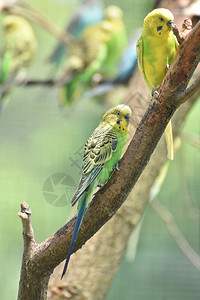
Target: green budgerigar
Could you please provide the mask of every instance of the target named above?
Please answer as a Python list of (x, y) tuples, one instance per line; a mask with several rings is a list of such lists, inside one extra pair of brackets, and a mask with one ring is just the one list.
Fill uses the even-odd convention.
[[(159, 86), (162, 82), (170, 65), (172, 62), (178, 50), (178, 43), (176, 38), (172, 31), (172, 26), (174, 18), (173, 14), (167, 9), (159, 8), (160, 9), (155, 9), (151, 12), (145, 17), (143, 27), (142, 34), (138, 41), (137, 46), (137, 52), (138, 64), (140, 72), (150, 93), (153, 94), (154, 89)], [(174, 155), (173, 146), (173, 138), (172, 134), (171, 121), (167, 125), (165, 132), (166, 139), (168, 151), (168, 155), (169, 159), (173, 159)]]
[(3, 97), (8, 91), (17, 75), (19, 75), (20, 71), (27, 67), (33, 58), (34, 56), (37, 44), (33, 30), (30, 24), (22, 17), (14, 15), (7, 15), (3, 20), (3, 26), (5, 38), (5, 43), (3, 47), (3, 52), (1, 61), (0, 74), (0, 84), (4, 85), (4, 84), (8, 82), (8, 86), (6, 88), (5, 85), (1, 96)]
[(127, 136), (129, 129), (129, 122), (131, 115), (131, 110), (129, 106), (122, 104), (110, 109), (103, 115), (103, 119), (99, 126), (95, 130), (87, 141), (84, 150), (82, 174), (77, 190), (72, 200), (72, 206), (78, 201), (78, 214), (72, 238), (68, 252), (67, 257), (61, 278), (65, 275), (69, 261), (74, 245), (84, 215), (88, 206), (91, 201), (93, 193), (96, 187), (104, 185), (108, 180), (121, 157), (127, 140)]
[(105, 74), (106, 77), (113, 77), (117, 71), (119, 60), (128, 42), (126, 29), (124, 24), (123, 17), (123, 12), (119, 7), (115, 6), (108, 6), (105, 11), (105, 18), (109, 23), (112, 27), (111, 35), (108, 44), (107, 43), (108, 51), (107, 56), (103, 66), (103, 70)]
[[(101, 71), (109, 73), (115, 69), (117, 69), (117, 61), (120, 57), (120, 55), (126, 44), (126, 37), (125, 28), (122, 20), (123, 14), (120, 8), (115, 6), (109, 6), (106, 10), (105, 20), (97, 24), (89, 26), (84, 30), (80, 38), (72, 44), (69, 50), (67, 61), (66, 70), (63, 76), (58, 81), (58, 86), (63, 86), (60, 93), (60, 99), (61, 105), (72, 105), (75, 99), (81, 96), (80, 95), (79, 91), (81, 87), (90, 83), (94, 74)], [(124, 33), (125, 37), (122, 37)]]

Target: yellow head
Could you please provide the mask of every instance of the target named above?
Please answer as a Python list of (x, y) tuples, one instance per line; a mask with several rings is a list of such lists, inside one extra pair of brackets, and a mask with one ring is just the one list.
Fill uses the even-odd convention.
[(161, 38), (168, 36), (171, 30), (172, 30), (172, 26), (174, 18), (173, 14), (167, 9), (161, 8), (159, 9), (155, 9), (152, 11), (145, 17), (143, 27), (143, 34), (146, 36), (150, 36), (163, 39)]
[(102, 42), (105, 43), (107, 43), (110, 39), (112, 32), (113, 29), (110, 23), (106, 21), (102, 21), (99, 26), (99, 35), (98, 39)]
[(98, 42), (102, 43), (106, 43), (110, 40), (111, 34), (113, 29), (111, 24), (107, 21), (101, 21), (103, 22), (94, 25), (88, 26), (84, 31), (82, 35), (83, 38), (88, 40), (91, 39), (92, 39), (92, 41), (96, 40)]
[(3, 20), (3, 27), (6, 34), (13, 32), (18, 31), (30, 30), (32, 33), (32, 29), (29, 23), (22, 17), (14, 15), (7, 15)]
[(106, 20), (119, 19), (121, 20), (123, 17), (123, 13), (121, 9), (119, 7), (112, 5), (113, 6), (108, 6), (105, 11), (105, 18)]
[(112, 108), (105, 113), (102, 120), (108, 123), (114, 128), (118, 131), (122, 133), (126, 133), (127, 134), (129, 130), (129, 123), (131, 115), (131, 110), (129, 106), (122, 104)]

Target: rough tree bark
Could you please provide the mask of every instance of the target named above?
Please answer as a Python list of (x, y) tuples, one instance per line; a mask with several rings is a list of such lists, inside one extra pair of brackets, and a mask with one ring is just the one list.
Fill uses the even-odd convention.
[[(127, 206), (123, 207), (122, 205), (128, 196), (146, 166), (164, 131), (167, 124), (177, 108), (198, 90), (199, 92), (200, 81), (199, 77), (192, 86), (186, 89), (189, 81), (196, 68), (200, 58), (200, 21), (186, 38), (185, 42), (181, 45), (180, 49), (161, 86), (159, 92), (151, 101), (130, 143), (126, 152), (119, 165), (120, 172), (115, 172), (105, 187), (98, 192), (86, 213), (73, 252), (76, 252), (89, 239), (117, 212), (118, 220), (122, 219), (119, 227), (117, 223), (113, 226), (117, 227), (115, 244), (109, 248), (109, 242), (113, 233), (108, 230), (107, 238), (105, 242), (107, 245), (106, 249), (114, 251), (119, 262), (122, 256), (127, 240), (130, 234), (126, 236), (126, 240), (122, 239), (120, 234), (118, 239), (117, 232), (121, 231), (126, 232), (131, 232), (138, 222), (147, 204), (147, 199), (145, 195), (141, 202), (129, 201)], [(18, 299), (45, 299), (47, 290), (48, 281), (50, 276), (54, 269), (66, 256), (72, 235), (76, 219), (76, 216), (53, 235), (43, 242), (39, 244), (35, 243), (30, 220), (30, 212), (24, 204), (21, 213), (24, 235), (24, 251), (20, 282)], [(108, 283), (111, 277), (108, 273), (115, 273), (117, 269), (116, 259), (113, 267), (112, 261), (102, 260), (102, 266), (95, 266), (95, 257), (92, 253), (98, 255), (97, 248), (100, 248), (103, 243), (103, 239), (96, 249), (92, 244), (87, 248), (90, 268), (85, 268), (84, 278), (85, 286), (81, 286), (81, 274), (75, 272), (79, 270), (80, 273), (81, 264), (86, 260), (76, 260), (77, 269), (73, 272), (69, 265), (69, 271), (66, 279), (69, 283), (63, 282), (66, 286), (66, 292), (71, 299), (102, 299), (108, 287)], [(89, 290), (94, 284), (94, 291), (88, 295), (88, 288), (89, 280), (99, 273), (100, 278), (108, 276), (105, 287), (103, 280), (101, 286), (97, 289), (93, 280)], [(152, 184), (151, 180), (145, 180), (145, 172), (142, 179), (145, 185)], [(155, 163), (163, 164), (164, 158), (162, 158)], [(158, 171), (155, 165), (153, 170), (157, 175)], [(81, 256), (84, 250), (85, 246), (80, 252)], [(135, 193), (142, 193), (136, 189)], [(103, 251), (104, 259), (106, 254)], [(79, 282), (75, 281), (78, 277)], [(121, 207), (122, 210), (117, 211)], [(94, 268), (98, 267), (94, 272)]]
[[(134, 188), (129, 195), (125, 202), (112, 218), (78, 251), (71, 257), (69, 268), (66, 276), (61, 282), (60, 277), (64, 263), (60, 264), (55, 270), (50, 279), (49, 286), (48, 299), (67, 299), (80, 300), (84, 299), (91, 300), (100, 300), (104, 299), (105, 295), (109, 290), (110, 284), (116, 273), (127, 246), (130, 237), (141, 218), (149, 202), (149, 193), (152, 185), (167, 157), (165, 140), (162, 138), (157, 147), (148, 164)], [(196, 94), (188, 103), (181, 107), (173, 120), (174, 134), (174, 138), (178, 135), (186, 116), (197, 99)]]
[[(48, 299), (78, 299), (99, 300), (104, 298), (117, 271), (121, 260), (126, 249), (130, 237), (141, 218), (149, 200), (149, 193), (153, 183), (159, 172), (161, 167), (166, 160), (166, 145), (163, 137), (159, 143), (147, 166), (125, 202), (116, 213), (113, 218), (106, 223), (83, 247), (72, 256), (66, 277), (60, 282), (60, 276), (63, 267), (63, 263), (56, 268), (50, 279), (48, 295)], [(132, 80), (125, 102), (130, 105), (130, 98), (134, 115), (139, 119), (143, 114), (146, 106), (149, 100), (149, 95), (138, 72), (137, 71)], [(179, 134), (183, 123), (188, 113), (200, 94), (199, 90), (188, 102), (181, 106), (172, 119), (173, 127), (173, 133), (175, 139)], [(138, 120), (132, 126), (131, 133), (134, 133)]]

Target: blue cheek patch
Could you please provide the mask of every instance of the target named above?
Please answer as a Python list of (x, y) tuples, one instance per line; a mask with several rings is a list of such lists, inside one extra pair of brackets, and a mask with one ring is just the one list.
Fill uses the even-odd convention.
[(157, 31), (160, 31), (161, 30), (163, 26), (159, 26), (158, 28), (157, 26)]

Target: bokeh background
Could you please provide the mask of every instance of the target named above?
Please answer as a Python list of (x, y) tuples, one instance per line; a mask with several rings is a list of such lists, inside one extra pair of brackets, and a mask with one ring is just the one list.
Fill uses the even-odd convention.
[[(58, 91), (47, 87), (36, 86), (34, 87), (17, 87), (11, 95), (8, 103), (4, 106), (0, 116), (0, 237), (0, 299), (9, 300), (16, 299), (17, 294), (23, 248), (22, 229), (21, 222), (17, 214), (20, 210), (20, 203), (26, 201), (32, 209), (32, 220), (36, 241), (40, 242), (59, 229), (69, 218), (73, 212), (69, 203), (79, 178), (81, 161), (80, 150), (88, 137), (97, 125), (107, 106), (90, 98), (78, 103), (71, 111), (61, 109), (58, 103)], [(107, 300), (135, 299), (140, 300), (159, 300), (163, 299), (178, 300), (197, 300), (200, 296), (200, 273), (188, 260), (177, 246), (160, 217), (149, 206), (145, 213), (135, 260), (126, 254), (107, 296)], [(187, 138), (182, 138), (181, 146), (176, 155), (174, 162), (170, 163), (167, 176), (158, 197), (173, 215), (178, 226), (187, 240), (198, 254), (200, 250), (200, 241), (199, 237), (200, 229), (199, 213), (200, 183), (200, 152), (199, 148), (200, 124), (199, 114), (200, 108), (200, 102), (197, 102), (191, 111), (184, 125), (183, 132), (193, 138), (194, 143), (188, 142)], [(53, 71), (52, 67), (47, 63), (47, 59), (55, 43), (55, 38), (40, 27), (33, 25), (38, 41), (39, 46), (34, 61), (29, 69), (29, 76), (35, 78), (44, 78), (51, 75)], [(137, 28), (141, 27), (145, 16), (152, 8), (154, 0), (137, 0), (111, 1), (104, 0), (105, 6), (112, 4), (119, 5), (124, 11), (127, 30), (129, 35)], [(44, 13), (61, 27), (65, 27), (66, 21), (74, 11), (78, 4), (78, 0), (30, 0), (29, 2)], [(0, 41), (3, 41), (2, 29), (0, 25)], [(131, 241), (128, 250), (131, 254)]]

